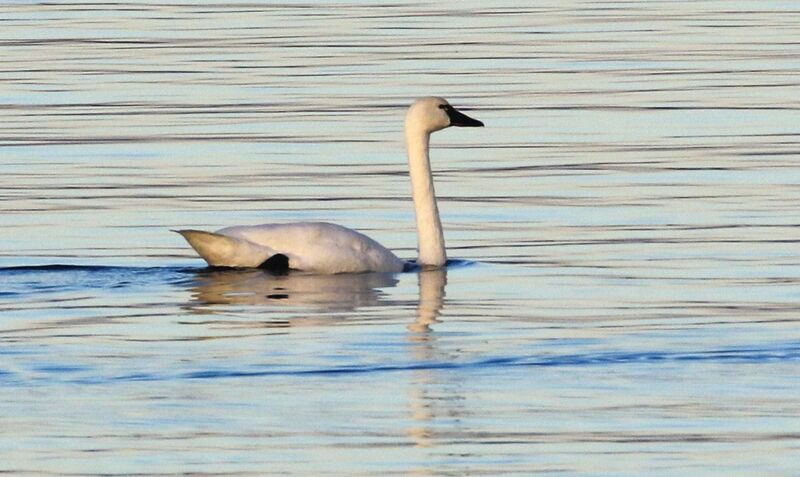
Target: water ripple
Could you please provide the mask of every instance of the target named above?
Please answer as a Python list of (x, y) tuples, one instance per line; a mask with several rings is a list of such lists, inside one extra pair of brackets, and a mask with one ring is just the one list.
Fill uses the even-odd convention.
[[(293, 366), (288, 369), (241, 369), (237, 370), (211, 369), (174, 373), (138, 372), (107, 377), (101, 376), (83, 376), (63, 381), (67, 383), (89, 385), (103, 385), (116, 382), (202, 380), (241, 378), (294, 377), (296, 378), (389, 373), (423, 371), (439, 371), (478, 372), (491, 371), (496, 368), (583, 367), (601, 366), (605, 369), (620, 365), (647, 365), (649, 370), (652, 365), (680, 364), (689, 367), (696, 363), (715, 363), (732, 365), (747, 364), (767, 364), (800, 361), (800, 343), (793, 341), (767, 347), (734, 348), (677, 352), (671, 351), (624, 351), (576, 354), (493, 357), (463, 362), (445, 362), (435, 361), (415, 362), (384, 365), (353, 365), (308, 369), (297, 369)], [(39, 366), (36, 371), (48, 373), (69, 374), (85, 372), (87, 368), (79, 366)]]

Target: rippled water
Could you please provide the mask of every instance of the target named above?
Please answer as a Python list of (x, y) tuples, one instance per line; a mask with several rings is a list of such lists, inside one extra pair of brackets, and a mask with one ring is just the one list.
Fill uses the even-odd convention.
[[(13, 474), (94, 475), (796, 475), (800, 470), (800, 341), (797, 334), (800, 297), (800, 166), (800, 11), (794, 1), (609, 2), (585, 1), (416, 3), (402, 0), (392, 3), (131, 2), (3, 2), (0, 17), (0, 471)], [(482, 130), (449, 130), (434, 136), (433, 160), (450, 257), (462, 260), (446, 271), (325, 277), (207, 270), (172, 229), (297, 220), (329, 220), (364, 231), (406, 258), (414, 258), (416, 242), (401, 132), (404, 109), (415, 96), (440, 94), (488, 125)]]

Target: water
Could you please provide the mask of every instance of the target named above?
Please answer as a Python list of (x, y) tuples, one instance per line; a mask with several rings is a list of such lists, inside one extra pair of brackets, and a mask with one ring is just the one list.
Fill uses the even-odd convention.
[[(0, 410), (0, 471), (12, 474), (79, 475), (796, 475), (800, 470), (800, 344), (798, 329), (800, 154), (800, 12), (793, 1), (472, 2), (429, 4), (401, 0), (393, 3), (158, 3), (5, 2), (0, 9)], [(445, 131), (434, 136), (433, 161), (450, 256), (461, 261), (445, 271), (324, 277), (206, 270), (173, 229), (298, 220), (327, 220), (362, 230), (406, 258), (414, 258), (415, 236), (401, 133), (403, 110), (414, 97), (444, 95), (488, 127)]]

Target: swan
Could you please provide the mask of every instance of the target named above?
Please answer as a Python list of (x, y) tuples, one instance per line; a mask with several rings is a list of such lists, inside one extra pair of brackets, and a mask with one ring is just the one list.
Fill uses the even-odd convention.
[[(212, 233), (198, 230), (176, 230), (211, 267), (264, 268), (276, 271), (298, 270), (319, 274), (374, 272), (399, 272), (411, 266), (374, 240), (359, 232), (339, 225), (321, 222), (303, 222), (299, 223), (227, 227)], [(447, 262), (443, 232), (436, 201), (429, 157), (429, 140), (432, 133), (451, 126), (468, 127), (482, 127), (483, 123), (464, 114), (439, 97), (425, 97), (416, 100), (409, 108), (405, 117), (405, 137), (418, 237), (418, 252), (417, 265), (426, 268), (442, 268)]]

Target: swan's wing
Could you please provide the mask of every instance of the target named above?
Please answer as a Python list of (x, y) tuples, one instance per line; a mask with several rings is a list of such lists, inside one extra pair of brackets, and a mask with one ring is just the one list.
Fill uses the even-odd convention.
[(254, 243), (246, 239), (196, 230), (175, 230), (182, 235), (187, 241), (210, 266), (239, 267), (253, 268), (262, 265), (265, 261), (279, 252), (269, 247)]

